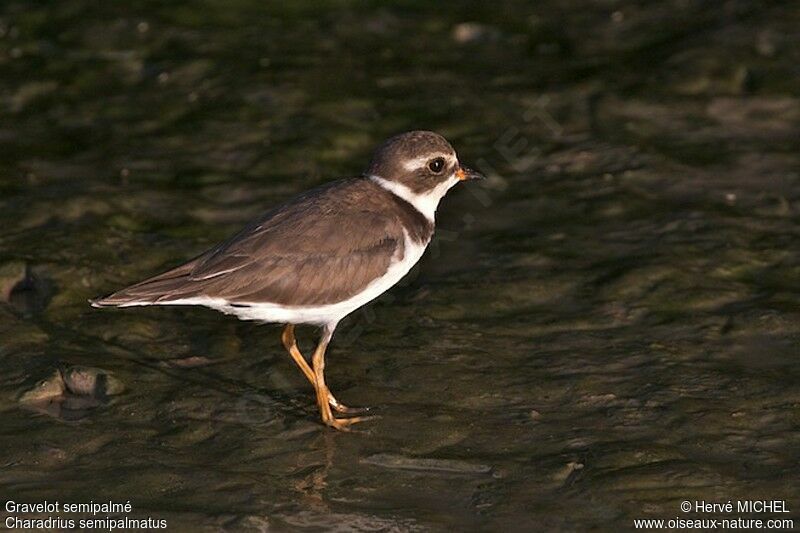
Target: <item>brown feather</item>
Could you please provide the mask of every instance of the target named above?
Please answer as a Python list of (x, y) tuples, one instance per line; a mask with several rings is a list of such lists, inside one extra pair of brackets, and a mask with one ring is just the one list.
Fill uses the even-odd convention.
[(222, 298), (231, 303), (257, 303), (266, 302), (285, 305), (321, 305), (339, 302), (363, 290), (371, 282), (384, 274), (394, 258), (401, 258), (404, 252), (404, 228), (416, 243), (428, 242), (434, 226), (409, 204), (366, 178), (352, 178), (331, 183), (308, 192), (266, 213), (231, 238), (189, 262), (158, 276), (133, 285), (107, 297), (93, 302), (96, 307), (169, 302), (194, 297)]

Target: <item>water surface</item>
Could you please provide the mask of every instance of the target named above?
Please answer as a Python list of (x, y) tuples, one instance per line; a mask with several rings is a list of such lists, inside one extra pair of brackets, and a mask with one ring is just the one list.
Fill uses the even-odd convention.
[[(411, 0), (389, 8), (377, 2), (139, 2), (136, 7), (84, 1), (38, 4), (11, 0), (0, 7), (0, 291), (0, 404), (2, 410), (0, 487), (6, 500), (132, 501), (136, 515), (164, 518), (174, 529), (407, 531), (629, 529), (634, 518), (674, 518), (681, 500), (783, 499), (795, 512), (798, 498), (800, 287), (798, 217), (800, 197), (799, 12), (792, 3), (730, 2), (456, 2), (444, 7)], [(321, 428), (308, 384), (279, 345), (279, 328), (243, 323), (204, 309), (93, 310), (86, 301), (183, 261), (235, 231), (253, 215), (327, 179), (362, 172), (371, 149), (387, 135), (416, 128), (436, 129), (453, 141), (462, 158), (492, 176), (483, 186), (454, 189), (439, 209), (437, 238), (417, 269), (398, 287), (342, 324), (329, 353), (328, 381), (345, 404), (374, 406), (381, 417), (346, 435)], [(120, 379), (126, 390), (96, 404), (70, 403), (42, 412), (21, 405), (17, 396), (58, 368), (98, 367)], [(310, 351), (316, 331), (300, 328), (301, 347)]]

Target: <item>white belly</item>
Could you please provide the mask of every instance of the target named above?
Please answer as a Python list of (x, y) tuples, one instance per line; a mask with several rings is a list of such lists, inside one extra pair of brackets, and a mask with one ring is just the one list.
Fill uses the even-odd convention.
[(406, 233), (403, 257), (394, 259), (383, 276), (374, 280), (361, 292), (342, 302), (317, 306), (289, 306), (272, 303), (259, 303), (237, 302), (248, 307), (234, 307), (226, 300), (219, 298), (201, 297), (165, 302), (158, 305), (202, 305), (227, 314), (236, 315), (239, 319), (275, 323), (311, 324), (318, 325), (335, 324), (352, 312), (381, 295), (403, 278), (420, 259), (429, 243), (415, 244)]

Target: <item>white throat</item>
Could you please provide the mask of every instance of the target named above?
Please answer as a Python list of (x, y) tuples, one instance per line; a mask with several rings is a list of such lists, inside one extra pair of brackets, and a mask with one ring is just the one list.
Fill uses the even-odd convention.
[(399, 183), (390, 181), (375, 175), (368, 176), (370, 179), (385, 189), (406, 201), (426, 217), (431, 222), (435, 222), (435, 213), (440, 201), (445, 195), (449, 189), (453, 187), (459, 180), (454, 174), (431, 190), (423, 193), (416, 193), (406, 186)]

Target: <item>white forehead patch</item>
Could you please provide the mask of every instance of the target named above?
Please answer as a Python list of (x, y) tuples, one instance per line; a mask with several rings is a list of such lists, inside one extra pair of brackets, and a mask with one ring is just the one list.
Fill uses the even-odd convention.
[[(438, 156), (429, 154), (424, 156), (420, 156), (403, 162), (403, 167), (410, 172), (424, 167), (432, 159)], [(443, 157), (448, 164), (451, 165), (455, 164), (457, 160), (455, 156), (451, 154), (443, 154), (439, 157)]]

